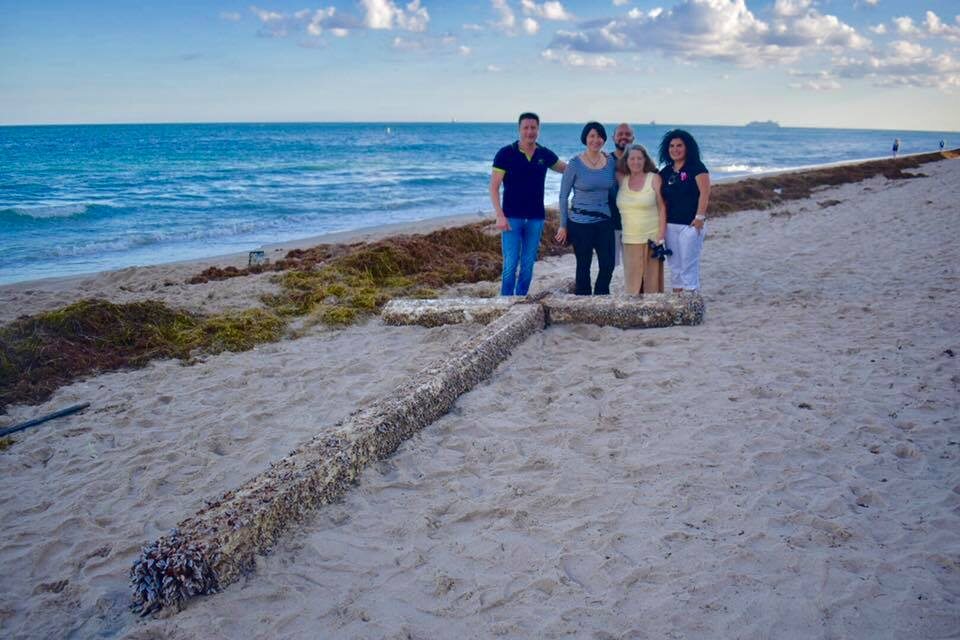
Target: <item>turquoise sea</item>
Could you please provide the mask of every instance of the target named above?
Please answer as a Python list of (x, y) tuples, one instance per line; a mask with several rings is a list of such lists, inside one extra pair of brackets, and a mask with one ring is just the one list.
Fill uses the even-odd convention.
[[(487, 188), (492, 158), (499, 147), (516, 139), (516, 124), (440, 123), (353, 123), (345, 124), (197, 124), (45, 126), (0, 127), (0, 284), (245, 251), (267, 244), (327, 233), (444, 216), (490, 211)], [(950, 148), (958, 146), (960, 133), (835, 129), (733, 127), (684, 125), (698, 140), (714, 180), (761, 172), (848, 160), (889, 156), (894, 137), (901, 138), (901, 153), (934, 151), (942, 138)], [(566, 159), (580, 151), (580, 124), (543, 124), (539, 141)], [(636, 127), (637, 139), (654, 152), (660, 138), (673, 125), (653, 124)], [(551, 173), (547, 185), (547, 203), (556, 202), (560, 176)]]

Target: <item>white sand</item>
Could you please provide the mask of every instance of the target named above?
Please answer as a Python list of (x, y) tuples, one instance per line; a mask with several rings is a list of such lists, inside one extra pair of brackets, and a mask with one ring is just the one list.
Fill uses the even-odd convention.
[[(960, 363), (959, 254), (954, 237), (960, 214), (960, 162), (946, 161), (922, 166), (929, 178), (844, 185), (769, 212), (746, 212), (711, 222), (702, 271), (708, 319), (703, 326), (637, 331), (592, 327), (553, 327), (524, 343), (487, 383), (462, 397), (452, 412), (365, 473), (343, 502), (326, 508), (259, 561), (255, 574), (220, 594), (195, 600), (180, 615), (143, 621), (127, 613), (126, 571), (138, 549), (209, 498), (255, 474), (295, 443), (382, 392), (469, 333), (470, 327), (387, 328), (376, 323), (215, 357), (191, 368), (164, 361), (141, 371), (106, 375), (69, 386), (40, 408), (12, 407), (10, 419), (21, 419), (80, 399), (94, 402), (87, 412), (23, 433), (2, 460), (3, 537), (0, 546), (0, 629), (4, 637), (255, 638), (555, 638), (960, 638)], [(573, 274), (572, 257), (538, 266), (538, 285)]]

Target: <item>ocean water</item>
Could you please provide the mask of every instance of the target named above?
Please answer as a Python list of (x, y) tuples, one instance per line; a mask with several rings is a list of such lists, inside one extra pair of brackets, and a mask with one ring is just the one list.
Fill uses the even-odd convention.
[[(492, 158), (499, 147), (516, 139), (516, 124), (481, 124), (351, 123), (347, 124), (206, 124), (45, 126), (0, 127), (0, 284), (202, 257), (255, 249), (261, 245), (321, 234), (452, 215), (489, 212), (488, 182)], [(904, 132), (834, 129), (683, 126), (696, 136), (714, 180), (768, 171), (847, 160), (888, 156), (894, 136), (901, 138), (901, 153), (933, 151), (941, 138), (955, 148), (960, 134), (953, 132)], [(582, 124), (543, 124), (539, 141), (565, 159), (583, 150), (578, 138)], [(637, 140), (654, 153), (660, 137), (671, 125), (636, 126)], [(547, 203), (556, 203), (561, 178), (551, 171), (547, 183)]]

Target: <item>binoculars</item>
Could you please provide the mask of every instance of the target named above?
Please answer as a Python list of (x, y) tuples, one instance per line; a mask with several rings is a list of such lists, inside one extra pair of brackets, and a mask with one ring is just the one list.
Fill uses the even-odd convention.
[(665, 261), (666, 257), (672, 255), (673, 253), (671, 249), (667, 248), (665, 244), (658, 244), (652, 240), (648, 240), (648, 247), (651, 252), (651, 259), (658, 259), (662, 262)]

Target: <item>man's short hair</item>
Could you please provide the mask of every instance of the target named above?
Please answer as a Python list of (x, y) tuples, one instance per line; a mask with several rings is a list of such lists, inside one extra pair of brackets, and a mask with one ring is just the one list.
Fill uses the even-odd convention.
[(521, 124), (523, 120), (528, 119), (532, 119), (536, 121), (539, 126), (540, 122), (539, 116), (536, 113), (530, 112), (521, 113), (518, 119), (518, 126)]

